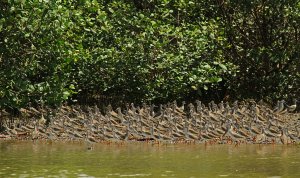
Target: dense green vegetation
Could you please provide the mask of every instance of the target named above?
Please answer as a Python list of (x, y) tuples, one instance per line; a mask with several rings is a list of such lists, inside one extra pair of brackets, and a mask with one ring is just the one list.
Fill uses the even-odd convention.
[(209, 99), (222, 100), (226, 95), (232, 99), (251, 98), (272, 101), (282, 98), (299, 96), (300, 76), (300, 2), (296, 0), (237, 1), (233, 0), (224, 1), (170, 0), (135, 0), (131, 1), (125, 0), (114, 1), (108, 0), (66, 1), (32, 0), (24, 1), (0, 0), (0, 107), (18, 108), (30, 105), (44, 104), (57, 105), (64, 101), (101, 102), (164, 102), (176, 99)]

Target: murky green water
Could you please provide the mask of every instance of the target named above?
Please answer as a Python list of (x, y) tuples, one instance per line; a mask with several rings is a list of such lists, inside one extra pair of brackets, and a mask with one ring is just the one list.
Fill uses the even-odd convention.
[(54, 143), (50, 144), (26, 142), (1, 142), (0, 143), (0, 177), (226, 177), (300, 177), (300, 146), (268, 145), (243, 145), (236, 147), (229, 145), (215, 145), (211, 146), (197, 145), (174, 145), (160, 146), (148, 144), (105, 145), (101, 144), (95, 145), (94, 150), (87, 150), (87, 146), (83, 144), (73, 143)]

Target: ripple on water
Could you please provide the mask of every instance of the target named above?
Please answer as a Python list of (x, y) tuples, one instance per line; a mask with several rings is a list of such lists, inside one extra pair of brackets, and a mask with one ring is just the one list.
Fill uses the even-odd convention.
[(151, 176), (151, 174), (122, 174), (118, 176), (122, 177), (142, 177)]
[(269, 158), (276, 159), (281, 159), (281, 157), (275, 156)]
[(28, 174), (21, 174), (20, 173), (19, 178), (26, 178), (31, 176)]
[(165, 172), (167, 173), (171, 173), (175, 171), (166, 170)]
[(108, 174), (106, 175), (108, 176), (120, 176), (120, 173), (110, 173)]
[(86, 174), (82, 173), (76, 175), (79, 177), (82, 178), (94, 178), (94, 176), (90, 176)]
[(269, 158), (263, 157), (259, 158), (255, 158), (261, 160), (265, 160)]

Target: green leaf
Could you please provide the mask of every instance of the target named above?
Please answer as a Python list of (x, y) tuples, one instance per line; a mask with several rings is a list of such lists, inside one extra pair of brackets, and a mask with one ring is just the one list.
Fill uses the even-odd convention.
[(219, 63), (219, 65), (222, 69), (227, 70), (227, 67), (223, 64)]
[(197, 90), (197, 87), (195, 86), (190, 87), (194, 90)]
[(69, 87), (69, 89), (70, 89), (74, 90), (75, 88), (75, 87), (72, 83)]
[(68, 91), (64, 91), (63, 94), (63, 99), (66, 100), (67, 100), (70, 95), (70, 92)]
[(108, 8), (109, 12), (114, 13), (114, 10), (112, 8)]

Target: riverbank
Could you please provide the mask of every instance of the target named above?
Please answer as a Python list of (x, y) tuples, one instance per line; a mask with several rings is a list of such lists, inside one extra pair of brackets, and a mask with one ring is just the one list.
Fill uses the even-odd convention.
[(143, 105), (142, 107), (128, 106), (123, 110), (120, 108), (113, 110), (111, 106), (107, 107), (105, 113), (102, 113), (97, 106), (92, 107), (75, 105), (71, 106), (63, 106), (57, 109), (21, 109), (19, 114), (14, 116), (2, 111), (1, 116), (1, 125), (0, 140), (26, 140), (65, 141), (75, 141), (91, 143), (97, 143), (99, 142), (106, 143), (141, 142), (163, 143), (163, 142), (172, 144), (183, 143), (235, 144), (291, 144), (300, 142), (300, 115), (297, 113), (291, 113), (287, 110), (283, 108), (272, 109), (266, 106), (258, 104), (254, 102), (236, 102), (231, 105), (222, 103), (216, 104), (212, 102), (207, 106), (198, 101), (194, 104), (187, 104), (183, 103), (182, 107), (178, 107), (176, 102), (166, 105), (154, 106)]

